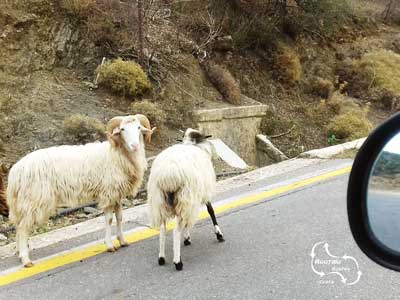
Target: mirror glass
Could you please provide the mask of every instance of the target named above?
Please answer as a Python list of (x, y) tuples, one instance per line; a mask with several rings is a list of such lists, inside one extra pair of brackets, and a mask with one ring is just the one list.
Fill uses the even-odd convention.
[(367, 198), (367, 212), (370, 228), (376, 239), (389, 250), (398, 254), (400, 253), (400, 132), (387, 143), (375, 161), (370, 177)]

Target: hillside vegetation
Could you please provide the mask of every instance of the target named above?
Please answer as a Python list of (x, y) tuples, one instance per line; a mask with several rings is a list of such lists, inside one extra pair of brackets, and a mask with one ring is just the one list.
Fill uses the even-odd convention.
[(149, 115), (161, 129), (150, 150), (156, 151), (174, 141), (179, 129), (192, 125), (191, 111), (198, 108), (211, 108), (245, 104), (245, 95), (269, 106), (269, 111), (262, 123), (262, 131), (269, 136), (280, 136), (272, 141), (291, 158), (303, 151), (341, 142), (365, 135), (377, 124), (400, 108), (399, 72), (400, 68), (400, 9), (395, 0), (389, 8), (389, 0), (199, 0), (193, 1), (171, 0), (132, 1), (106, 0), (6, 0), (0, 2), (0, 118), (1, 139), (0, 154), (3, 162), (13, 163), (23, 155), (37, 148), (66, 143), (83, 143), (104, 138), (102, 131), (104, 123), (114, 115), (141, 112)]

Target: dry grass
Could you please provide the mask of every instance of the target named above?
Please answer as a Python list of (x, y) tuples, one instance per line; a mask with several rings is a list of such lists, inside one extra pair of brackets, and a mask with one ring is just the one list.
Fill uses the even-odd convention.
[(116, 94), (128, 97), (138, 97), (150, 90), (151, 86), (146, 74), (143, 70), (140, 65), (132, 61), (124, 61), (121, 59), (117, 59), (106, 63), (98, 68), (97, 71), (99, 75), (99, 84), (109, 89)]
[(400, 96), (400, 55), (388, 50), (382, 49), (365, 54), (357, 64), (357, 67), (360, 73), (364, 78), (370, 82), (370, 86), (373, 87), (390, 92), (397, 96)]
[(292, 85), (300, 81), (302, 73), (302, 68), (299, 57), (293, 48), (283, 45), (278, 45), (277, 52), (275, 59), (274, 66), (274, 70), (277, 76), (280, 81), (287, 84)]
[(136, 101), (132, 103), (130, 108), (133, 114), (141, 114), (146, 115), (150, 122), (152, 127), (156, 126), (158, 129), (162, 129), (165, 125), (166, 119), (166, 113), (156, 104), (146, 100), (142, 101)]
[(105, 126), (102, 122), (97, 119), (93, 118), (80, 114), (74, 114), (69, 117), (65, 118), (63, 122), (64, 129), (68, 142), (77, 143), (86, 143), (95, 141), (101, 139), (105, 138)]
[(333, 135), (338, 139), (342, 141), (348, 141), (360, 138), (367, 136), (373, 127), (367, 117), (367, 113), (365, 110), (357, 109), (353, 109), (340, 114), (333, 118), (330, 122), (327, 127), (327, 133), (329, 137)]
[(87, 17), (90, 12), (94, 7), (96, 4), (96, 0), (61, 0), (60, 3), (61, 8), (63, 8), (66, 12), (68, 14), (72, 16), (80, 18), (83, 17)]
[(241, 94), (239, 86), (232, 74), (228, 70), (221, 66), (217, 64), (213, 63), (207, 63), (204, 68), (207, 75), (210, 81), (221, 94), (223, 96), (224, 100), (232, 104), (236, 105), (240, 105)]
[(313, 78), (313, 80), (311, 84), (311, 93), (325, 99), (329, 99), (332, 95), (334, 90), (334, 84), (330, 80), (317, 77), (318, 78)]
[(261, 132), (268, 136), (269, 136), (277, 134), (280, 134), (287, 131), (295, 125), (296, 124), (292, 121), (287, 119), (282, 116), (280, 116), (275, 113), (271, 111), (267, 111), (266, 115), (262, 120), (260, 126)]

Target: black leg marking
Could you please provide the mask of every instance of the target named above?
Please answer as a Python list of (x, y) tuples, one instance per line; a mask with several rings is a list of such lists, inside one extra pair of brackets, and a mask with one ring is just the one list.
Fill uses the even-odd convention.
[(181, 260), (179, 263), (174, 263), (177, 271), (181, 271), (183, 268), (183, 264)]
[(184, 239), (184, 245), (186, 246), (191, 245), (191, 241), (190, 237), (186, 239)]
[(214, 226), (218, 224), (216, 219), (214, 210), (210, 202), (209, 202), (206, 204), (208, 212), (212, 220)]
[(162, 266), (160, 265), (165, 265), (165, 258), (163, 257), (159, 257), (158, 262), (159, 265)]

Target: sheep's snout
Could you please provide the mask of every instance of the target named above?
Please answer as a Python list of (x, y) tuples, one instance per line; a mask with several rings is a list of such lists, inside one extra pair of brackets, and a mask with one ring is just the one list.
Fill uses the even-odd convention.
[(129, 150), (133, 152), (135, 152), (140, 148), (140, 144), (136, 143), (130, 143), (129, 145), (128, 143)]

